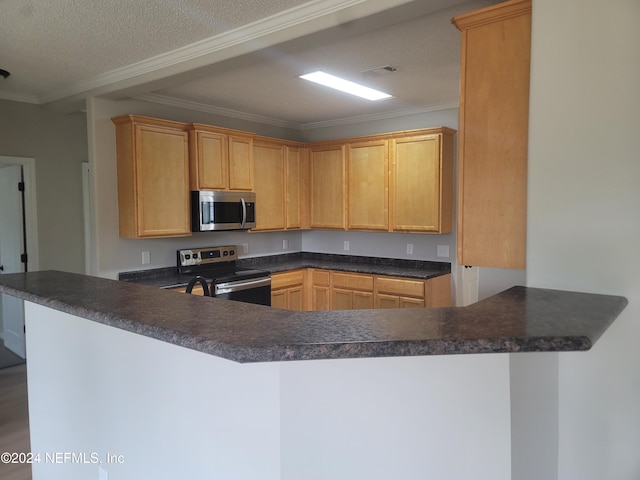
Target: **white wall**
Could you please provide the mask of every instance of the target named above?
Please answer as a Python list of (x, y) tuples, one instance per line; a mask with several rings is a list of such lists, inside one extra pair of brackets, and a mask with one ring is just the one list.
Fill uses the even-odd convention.
[[(33, 480), (63, 480), (97, 479), (100, 467), (114, 480), (154, 479), (297, 480), (387, 480), (393, 478), (405, 480), (509, 480), (511, 462), (509, 380), (509, 356), (502, 354), (377, 358), (240, 364), (107, 326), (26, 301), (29, 405), (32, 452), (42, 454), (42, 462), (33, 465)], [(87, 463), (64, 462), (56, 464), (44, 460), (45, 452), (70, 452), (87, 455)], [(122, 455), (122, 463), (106, 464), (106, 453)], [(102, 464), (92, 463), (94, 453)]]
[[(114, 480), (155, 479), (164, 480), (173, 479), (280, 480), (280, 401), (278, 365), (271, 363), (243, 365), (100, 324), (41, 306), (26, 302), (28, 366), (29, 414), (32, 452), (41, 454), (41, 462), (33, 464), (33, 480), (79, 480), (105, 478), (98, 474), (100, 467)], [(86, 461), (47, 461), (45, 454), (54, 452), (84, 454)], [(106, 454), (121, 456), (123, 462), (107, 464)], [(93, 462), (93, 453), (102, 464)]]
[(559, 480), (640, 479), (640, 327), (640, 215), (640, 134), (640, 27), (640, 3), (636, 0), (615, 0), (605, 3), (595, 0), (534, 0), (533, 11), (530, 131), (529, 142), (528, 285), (622, 295), (628, 297), (629, 305), (590, 352), (561, 354), (559, 360)]

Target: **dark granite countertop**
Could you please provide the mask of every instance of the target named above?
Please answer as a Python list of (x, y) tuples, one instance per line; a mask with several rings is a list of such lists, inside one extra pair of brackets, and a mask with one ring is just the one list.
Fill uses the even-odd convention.
[(522, 287), (513, 287), (499, 294), (467, 307), (299, 312), (178, 293), (149, 286), (55, 271), (0, 275), (0, 292), (104, 324), (238, 362), (265, 362), (291, 360), (480, 353), (588, 350), (628, 304), (624, 297)]
[[(303, 252), (239, 259), (236, 264), (240, 267), (265, 270), (274, 273), (306, 268), (320, 268), (355, 273), (405, 277), (425, 280), (431, 278), (450, 273), (451, 269), (450, 263), (443, 262), (423, 261), (357, 256)], [(178, 275), (176, 267), (164, 268), (120, 273), (119, 279), (126, 281), (163, 288), (181, 287), (186, 285), (194, 275)]]

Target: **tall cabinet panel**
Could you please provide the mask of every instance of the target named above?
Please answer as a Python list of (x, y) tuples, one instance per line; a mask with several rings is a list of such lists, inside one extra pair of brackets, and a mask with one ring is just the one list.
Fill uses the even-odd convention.
[(113, 118), (116, 129), (118, 192), (119, 232), (121, 237), (130, 238), (191, 236), (189, 184), (189, 155), (187, 126), (181, 123), (130, 115)]
[(458, 194), (458, 263), (468, 265), (501, 268), (525, 269), (526, 252), (526, 207), (528, 111), (530, 63), (531, 0), (512, 0), (453, 18), (453, 22), (462, 32), (462, 54), (461, 77)]
[(452, 202), (453, 170), (452, 145), (454, 132), (447, 129), (444, 133), (435, 135), (419, 135), (400, 138), (392, 140), (391, 223), (393, 231), (449, 233), (452, 227)]
[(311, 220), (311, 227), (323, 229), (345, 229), (345, 193), (344, 188), (345, 184), (344, 147), (340, 145), (323, 147), (311, 147), (311, 196), (310, 200)]
[(347, 225), (349, 229), (373, 230), (387, 231), (389, 226), (388, 203), (388, 145), (386, 140), (357, 143), (350, 143), (347, 147), (347, 184), (348, 200)]
[(254, 143), (254, 167), (256, 202), (256, 227), (252, 230), (280, 230), (285, 228), (285, 201), (284, 148), (282, 144), (256, 139)]

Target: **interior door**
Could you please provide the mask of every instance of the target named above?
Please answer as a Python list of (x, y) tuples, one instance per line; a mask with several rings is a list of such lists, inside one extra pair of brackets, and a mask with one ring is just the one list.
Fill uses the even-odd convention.
[[(17, 187), (22, 178), (22, 167), (18, 165), (0, 166), (0, 274), (23, 272), (23, 265), (20, 259), (23, 243), (23, 209), (21, 193)], [(4, 342), (5, 346), (23, 358), (25, 357), (24, 319), (23, 306), (23, 301), (14, 297), (2, 294), (2, 302), (1, 314)]]

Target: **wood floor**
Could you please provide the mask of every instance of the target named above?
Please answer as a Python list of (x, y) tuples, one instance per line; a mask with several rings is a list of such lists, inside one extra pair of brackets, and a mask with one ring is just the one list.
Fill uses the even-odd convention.
[[(26, 375), (26, 364), (0, 369), (0, 455), (4, 452), (14, 453), (25, 453), (30, 451)], [(31, 480), (31, 466), (27, 464), (7, 464), (0, 462), (0, 480)]]

